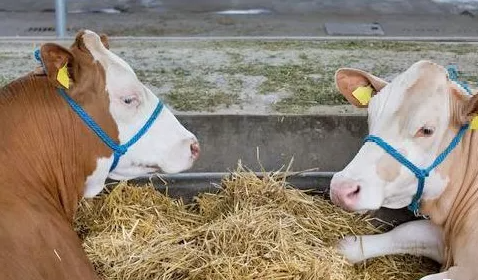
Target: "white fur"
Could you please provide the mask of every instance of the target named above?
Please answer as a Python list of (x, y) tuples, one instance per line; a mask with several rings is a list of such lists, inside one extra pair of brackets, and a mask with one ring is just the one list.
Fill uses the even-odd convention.
[[(429, 62), (418, 62), (381, 90), (371, 101), (368, 108), (370, 133), (379, 136), (396, 149), (405, 154), (406, 158), (420, 168), (427, 168), (442, 151), (444, 142), (447, 146), (456, 132), (448, 130), (450, 115), (449, 101), (451, 92), (445, 87), (447, 83), (445, 70), (436, 65), (431, 68)], [(339, 182), (350, 180), (359, 183), (360, 189), (354, 207), (346, 206), (349, 210), (356, 211), (373, 210), (381, 207), (394, 208), (402, 208), (408, 206), (417, 190), (418, 181), (414, 174), (401, 164), (397, 178), (390, 182), (382, 180), (377, 172), (377, 166), (384, 157), (390, 157), (383, 149), (374, 143), (369, 142), (363, 145), (352, 161), (341, 171), (335, 174), (331, 183), (331, 191), (342, 186)], [(441, 230), (430, 222), (421, 220), (405, 223), (386, 233), (377, 235), (347, 236), (339, 242), (338, 248), (350, 262), (355, 263), (371, 258), (393, 254), (409, 254), (426, 256), (443, 263), (444, 247)], [(434, 169), (426, 179), (422, 198), (436, 198), (442, 193), (450, 179), (444, 178)], [(413, 92), (414, 96), (408, 96), (410, 86), (430, 69), (436, 73), (436, 80), (428, 82), (436, 86), (423, 90), (442, 89), (430, 92)], [(414, 138), (417, 131), (425, 125), (435, 127), (435, 133), (430, 137)], [(445, 272), (421, 278), (429, 280), (446, 278), (449, 273)], [(409, 103), (408, 112), (399, 112), (400, 105), (409, 98), (415, 98)]]
[[(407, 159), (420, 168), (427, 168), (442, 151), (438, 149), (444, 138), (450, 136), (452, 132), (448, 131), (450, 112), (449, 105), (449, 92), (445, 91), (432, 94), (420, 93), (423, 98), (418, 106), (413, 107), (404, 115), (397, 115), (401, 103), (408, 99), (407, 90), (420, 76), (423, 71), (422, 67), (427, 65), (421, 62), (415, 64), (385, 87), (371, 100), (368, 108), (370, 133), (380, 137), (396, 149), (405, 151)], [(336, 183), (342, 180), (353, 180), (359, 183), (360, 191), (358, 200), (351, 210), (355, 211), (374, 210), (381, 207), (396, 208), (403, 208), (409, 204), (417, 190), (418, 181), (414, 174), (407, 168), (401, 164), (398, 178), (391, 182), (382, 181), (377, 173), (377, 164), (383, 156), (390, 157), (381, 147), (374, 143), (369, 142), (364, 144), (352, 161), (341, 171), (335, 174), (331, 183), (331, 189), (335, 188)], [(448, 182), (448, 178), (442, 178), (434, 169), (425, 181), (424, 198), (436, 197), (442, 192)], [(424, 125), (436, 127), (433, 137), (416, 139), (414, 135)], [(442, 77), (437, 77), (439, 83), (446, 85), (446, 77), (444, 73)], [(424, 144), (427, 148), (423, 148)]]
[(443, 249), (444, 247), (441, 230), (430, 222), (425, 220), (419, 220), (406, 223), (401, 225), (386, 233), (374, 235), (352, 236), (347, 236), (339, 242), (338, 247), (339, 251), (352, 263), (358, 263), (370, 258), (393, 254), (409, 254), (421, 256), (426, 256), (440, 263), (443, 263)]
[(104, 182), (108, 175), (110, 167), (113, 161), (113, 156), (107, 158), (99, 158), (97, 161), (97, 165), (95, 171), (91, 175), (87, 177), (85, 188), (84, 197), (90, 198), (96, 195), (101, 192), (104, 186)]
[[(419, 279), (421, 280), (452, 280), (452, 279), (450, 279), (448, 273), (449, 275), (448, 271), (445, 271), (445, 272), (429, 275), (425, 276)], [(457, 279), (453, 279), (454, 280), (458, 280)]]
[[(164, 107), (157, 119), (145, 135), (129, 149), (127, 153), (121, 158), (117, 167), (109, 175), (106, 171), (111, 165), (111, 159), (105, 160), (99, 159), (97, 167), (93, 174), (88, 178), (86, 195), (93, 196), (101, 191), (104, 181), (108, 176), (114, 179), (123, 180), (146, 175), (161, 170), (167, 173), (176, 173), (190, 168), (194, 161), (190, 148), (191, 144), (197, 141), (196, 137), (181, 125), (168, 108)], [(83, 41), (95, 60), (99, 62), (104, 68), (106, 73), (106, 89), (110, 98), (110, 112), (118, 127), (120, 144), (123, 144), (130, 140), (140, 129), (151, 115), (160, 100), (138, 80), (133, 70), (126, 62), (104, 47), (98, 35), (91, 31), (86, 31), (83, 37)], [(129, 106), (123, 102), (124, 98), (132, 96), (139, 100), (138, 106)]]
[(446, 271), (439, 273), (425, 276), (419, 280), (477, 280), (476, 275), (471, 276), (473, 275), (470, 271), (466, 272), (463, 270), (463, 267), (453, 266)]

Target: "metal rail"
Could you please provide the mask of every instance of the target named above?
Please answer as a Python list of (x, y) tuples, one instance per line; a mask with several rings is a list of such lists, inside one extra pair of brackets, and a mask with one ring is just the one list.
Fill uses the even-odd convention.
[[(156, 176), (165, 180), (198, 180), (219, 179), (223, 178), (234, 173), (230, 172), (197, 172), (195, 173), (189, 173), (167, 174), (160, 174)], [(279, 176), (303, 178), (331, 178), (336, 172), (276, 172), (254, 172), (255, 176), (262, 177), (266, 174), (275, 174)]]
[(55, 3), (55, 8), (56, 26), (55, 28), (57, 37), (60, 38), (65, 38), (66, 34), (66, 5), (65, 0), (56, 0)]

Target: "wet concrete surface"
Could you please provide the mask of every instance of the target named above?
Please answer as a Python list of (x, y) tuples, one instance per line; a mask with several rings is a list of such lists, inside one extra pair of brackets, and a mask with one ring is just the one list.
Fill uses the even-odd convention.
[[(384, 32), (384, 36), (445, 36), (468, 37), (478, 35), (478, 19), (465, 16), (448, 14), (439, 16), (433, 15), (365, 15), (319, 14), (298, 16), (294, 15), (226, 16), (210, 14), (196, 14), (188, 15), (172, 13), (162, 14), (148, 12), (144, 13), (116, 14), (68, 14), (67, 25), (69, 35), (74, 35), (76, 31), (86, 28), (100, 32), (104, 32), (112, 36), (326, 36), (325, 23), (347, 23), (351, 24), (376, 23), (380, 24)], [(54, 13), (18, 13), (0, 12), (0, 36), (53, 36), (55, 24)]]
[[(272, 12), (280, 14), (336, 13), (355, 14), (367, 13), (394, 14), (441, 14), (454, 12), (454, 9), (464, 7), (463, 3), (456, 2), (451, 1), (452, 4), (429, 0), (362, 0), (358, 1), (352, 0), (105, 0), (101, 1), (87, 0), (66, 0), (67, 6), (69, 11), (85, 9), (117, 8), (121, 10), (130, 12), (145, 11), (167, 11), (184, 13), (188, 13), (192, 12), (199, 13), (211, 12), (228, 9), (255, 9), (259, 8), (271, 10)], [(8, 11), (37, 12), (50, 10), (54, 9), (54, 1), (50, 0), (27, 0), (7, 1), (3, 0), (0, 4), (0, 9)], [(466, 6), (473, 7), (475, 4)]]
[[(171, 0), (113, 0), (101, 1), (84, 0), (80, 1), (67, 1), (68, 7), (67, 24), (70, 36), (83, 27), (118, 36), (318, 36), (331, 35), (326, 32), (325, 23), (339, 23), (362, 24), (379, 23), (385, 36), (478, 36), (478, 13), (476, 19), (474, 5), (470, 6), (438, 3), (430, 0), (366, 0), (362, 1), (340, 0), (313, 1), (309, 0)], [(55, 35), (54, 29), (55, 25), (54, 0), (35, 0), (4, 1), (0, 5), (0, 36), (44, 36)], [(228, 9), (264, 9), (269, 13), (258, 15), (219, 15), (214, 12)], [(117, 9), (115, 14), (98, 13), (99, 9)]]

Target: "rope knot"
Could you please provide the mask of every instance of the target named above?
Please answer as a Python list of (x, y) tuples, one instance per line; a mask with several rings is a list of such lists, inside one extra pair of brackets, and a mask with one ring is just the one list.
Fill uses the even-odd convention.
[(42, 63), (40, 52), (40, 49), (36, 49), (34, 52), (34, 57), (37, 62)]
[(115, 148), (115, 152), (118, 156), (122, 156), (127, 152), (128, 148), (124, 146), (117, 146), (116, 150)]
[(425, 178), (429, 176), (430, 174), (429, 175), (429, 170), (421, 170), (421, 175), (420, 173), (421, 177)]

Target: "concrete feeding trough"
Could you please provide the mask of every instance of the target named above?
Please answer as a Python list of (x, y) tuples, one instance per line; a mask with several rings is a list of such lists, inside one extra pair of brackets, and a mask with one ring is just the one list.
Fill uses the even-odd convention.
[[(229, 115), (207, 114), (194, 115), (188, 114), (179, 114), (178, 118), (185, 127), (196, 135), (201, 143), (202, 155), (193, 168), (183, 173), (177, 174), (162, 174), (151, 177), (137, 178), (132, 182), (142, 184), (151, 182), (157, 189), (168, 192), (171, 197), (181, 197), (187, 202), (199, 193), (215, 191), (214, 184), (219, 184), (223, 177), (237, 168), (238, 159), (245, 166), (260, 175), (263, 170), (270, 171), (285, 170), (292, 159), (291, 173), (287, 180), (294, 186), (300, 189), (313, 189), (319, 193), (327, 193), (329, 184), (334, 172), (341, 170), (354, 156), (361, 146), (368, 131), (366, 115)], [(412, 219), (413, 215), (405, 209), (401, 211), (382, 209), (373, 215), (391, 223), (400, 223)]]
[(325, 29), (328, 35), (352, 35), (361, 36), (359, 35), (366, 36), (381, 36), (385, 35), (384, 31), (379, 23), (325, 23)]

